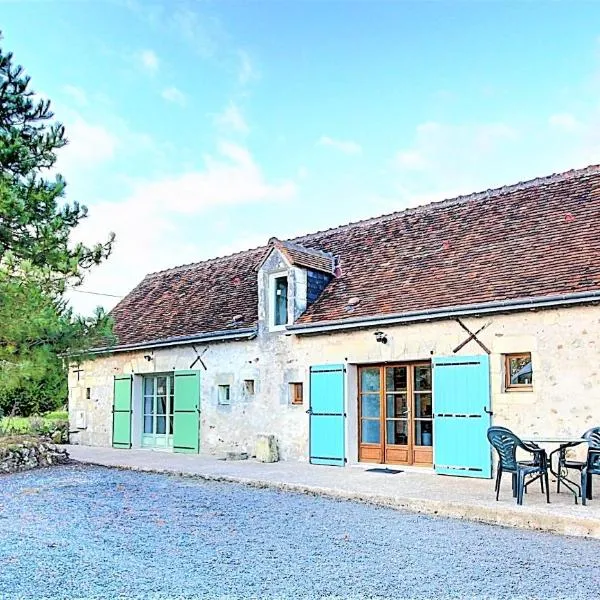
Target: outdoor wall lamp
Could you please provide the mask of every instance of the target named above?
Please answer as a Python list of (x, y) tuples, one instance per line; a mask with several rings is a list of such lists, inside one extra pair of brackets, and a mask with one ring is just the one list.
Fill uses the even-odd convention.
[(148, 361), (154, 360), (153, 359), (153, 357), (151, 355), (147, 354), (148, 355), (144, 355), (144, 359)]
[(378, 343), (387, 344), (388, 339), (386, 334), (384, 332), (380, 331), (373, 332)]

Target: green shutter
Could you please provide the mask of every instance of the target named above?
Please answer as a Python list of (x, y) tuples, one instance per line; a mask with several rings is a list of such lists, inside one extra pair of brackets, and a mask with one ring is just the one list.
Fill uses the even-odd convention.
[(113, 433), (112, 440), (114, 448), (131, 448), (131, 427), (132, 405), (132, 375), (122, 375), (114, 377), (113, 416)]
[(200, 371), (175, 371), (174, 404), (173, 451), (181, 453), (198, 453), (200, 436)]

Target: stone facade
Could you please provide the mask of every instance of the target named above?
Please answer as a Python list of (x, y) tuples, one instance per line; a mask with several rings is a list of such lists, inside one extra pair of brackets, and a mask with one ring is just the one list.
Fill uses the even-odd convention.
[[(357, 364), (429, 360), (433, 356), (449, 355), (468, 335), (454, 320), (447, 320), (337, 332), (326, 335), (298, 336), (285, 331), (270, 332), (268, 328), (268, 305), (260, 301), (258, 336), (252, 340), (206, 344), (197, 350), (207, 349), (202, 359), (207, 368), (201, 370), (201, 453), (219, 453), (229, 451), (253, 452), (258, 434), (275, 435), (282, 459), (306, 460), (308, 455), (308, 382), (310, 365), (342, 362), (347, 365), (347, 455), (350, 463), (357, 461)], [(491, 393), (494, 424), (505, 425), (524, 436), (549, 435), (578, 435), (600, 421), (600, 307), (589, 306), (545, 310), (463, 319), (473, 331), (490, 323), (478, 336), (491, 351)], [(197, 355), (191, 347), (183, 345), (135, 352), (119, 352), (83, 364), (81, 373), (71, 372), (69, 378), (70, 397), (69, 406), (73, 443), (108, 446), (111, 442), (113, 375), (134, 373), (134, 412), (140, 409), (141, 374), (188, 369)], [(533, 391), (505, 392), (503, 378), (503, 353), (531, 352), (533, 368)], [(304, 405), (291, 405), (288, 384), (292, 382), (302, 382), (304, 386)], [(223, 407), (217, 400), (217, 384), (226, 380), (232, 385), (231, 404)], [(306, 279), (298, 268), (290, 279), (290, 289), (302, 289), (306, 300)], [(259, 298), (263, 298), (269, 271), (281, 267), (274, 258), (267, 270), (259, 274)], [(459, 353), (465, 355), (482, 354), (481, 348), (472, 340)], [(289, 311), (295, 315), (302, 298), (290, 292)], [(381, 328), (388, 337), (388, 344), (377, 343), (374, 332)], [(254, 380), (254, 395), (248, 395), (244, 380)]]

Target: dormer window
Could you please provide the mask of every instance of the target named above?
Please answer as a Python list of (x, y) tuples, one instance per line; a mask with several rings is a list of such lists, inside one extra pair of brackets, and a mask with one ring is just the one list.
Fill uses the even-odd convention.
[(287, 275), (274, 275), (271, 280), (272, 284), (271, 289), (272, 302), (271, 321), (273, 328), (285, 327), (288, 323), (288, 279)]

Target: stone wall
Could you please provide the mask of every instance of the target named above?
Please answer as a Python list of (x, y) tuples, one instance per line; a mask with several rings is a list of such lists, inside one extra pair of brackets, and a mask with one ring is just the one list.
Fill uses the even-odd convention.
[(24, 439), (16, 438), (0, 438), (0, 473), (11, 473), (28, 470), (40, 467), (66, 463), (69, 458), (68, 453), (66, 448), (57, 446), (49, 441), (43, 439), (31, 438)]
[[(310, 365), (341, 363), (347, 364), (348, 458), (353, 463), (357, 456), (356, 423), (357, 418), (356, 364), (428, 360), (433, 356), (448, 355), (469, 335), (453, 320), (399, 326), (378, 327), (387, 334), (388, 344), (377, 343), (374, 334), (376, 328), (303, 337), (283, 332), (268, 332), (262, 320), (257, 339), (240, 342), (216, 343), (196, 348), (200, 351), (208, 347), (202, 359), (206, 366), (201, 372), (202, 381), (201, 452), (218, 453), (232, 450), (253, 452), (257, 433), (276, 435), (282, 459), (308, 459), (308, 382)], [(578, 307), (504, 315), (491, 315), (484, 318), (463, 318), (474, 332), (487, 322), (487, 326), (478, 336), (490, 350), (493, 423), (507, 426), (524, 436), (553, 435), (578, 435), (588, 428), (600, 423), (600, 307)], [(113, 375), (134, 372), (134, 391), (142, 373), (157, 373), (189, 368), (197, 355), (191, 347), (181, 346), (147, 351), (119, 353), (84, 364), (79, 379), (72, 371), (69, 378), (70, 396), (69, 405), (71, 428), (80, 431), (72, 436), (72, 443), (110, 446)], [(514, 392), (503, 389), (503, 353), (532, 352), (534, 390)], [(217, 383), (225, 378), (232, 383), (231, 406), (220, 406), (217, 402)], [(290, 405), (289, 382), (304, 382), (304, 406)], [(481, 348), (473, 340), (459, 352), (464, 355), (482, 354)], [(244, 387), (244, 379), (255, 380), (255, 394), (248, 397)]]

